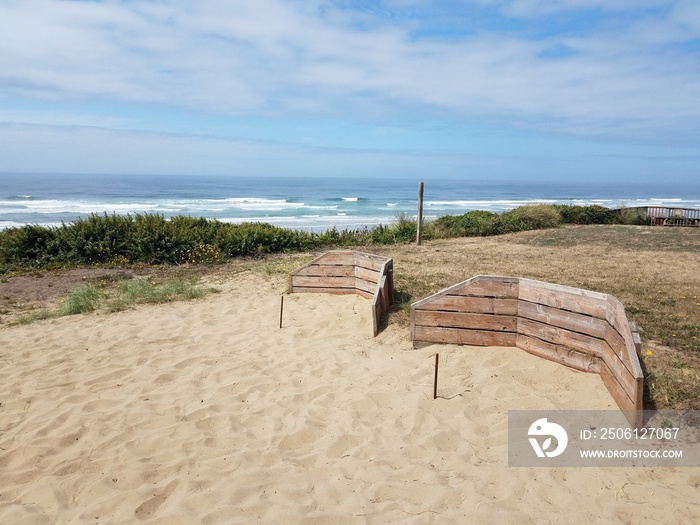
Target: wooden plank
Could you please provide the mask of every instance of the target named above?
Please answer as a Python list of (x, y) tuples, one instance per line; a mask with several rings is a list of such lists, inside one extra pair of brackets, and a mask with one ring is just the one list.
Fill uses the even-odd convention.
[(642, 342), (640, 334), (635, 322), (630, 322), (629, 324), (632, 333), (633, 341), (637, 355), (641, 355), (642, 349)]
[(633, 428), (641, 428), (643, 424), (643, 379), (637, 380), (637, 386), (633, 396), (629, 396), (622, 387), (619, 382), (617, 377), (606, 366), (602, 366), (600, 373), (603, 382), (618, 406), (628, 420), (630, 424)]
[(451, 291), (449, 295), (459, 295), (481, 297), (508, 298), (518, 298), (519, 278), (513, 278), (493, 276), (479, 276), (464, 282), (463, 286)]
[(379, 332), (380, 321), (381, 317), (381, 312), (380, 305), (376, 302), (372, 304), (372, 311), (373, 333), (373, 337), (377, 336)]
[(418, 310), (413, 306), (411, 306), (410, 310), (409, 319), (410, 335), (411, 341), (415, 341), (415, 319)]
[(501, 332), (438, 327), (430, 327), (415, 325), (413, 341), (444, 343), (483, 346), (515, 346), (515, 342), (516, 334), (512, 332)]
[(354, 252), (354, 259), (352, 264), (355, 266), (375, 271), (380, 271), (382, 266), (387, 260), (388, 258), (381, 256), (359, 252)]
[(373, 299), (374, 295), (374, 294), (361, 290), (355, 289), (354, 292), (355, 293), (360, 296), (367, 299)]
[(353, 275), (359, 279), (376, 284), (380, 281), (381, 275), (379, 271), (369, 269), (360, 267), (353, 267)]
[(352, 294), (356, 294), (359, 292), (354, 288), (344, 288), (322, 287), (312, 287), (296, 286), (292, 288), (292, 293), (326, 293), (347, 295)]
[(384, 317), (388, 311), (387, 299), (382, 290), (386, 288), (386, 278), (384, 275), (378, 286), (373, 299), (373, 314), (374, 336), (378, 335), (379, 328)]
[(604, 352), (602, 346), (606, 344), (605, 340), (596, 338), (543, 323), (519, 317), (517, 327), (517, 333), (536, 338), (550, 343), (567, 347), (602, 358)]
[(627, 357), (628, 351), (627, 344), (623, 337), (611, 326), (609, 324), (606, 330), (606, 339), (615, 353), (618, 359), (625, 362), (629, 365), (629, 361)]
[(416, 310), (432, 310), (449, 311), (471, 313), (479, 313), (505, 315), (517, 315), (518, 303), (517, 299), (506, 299), (480, 298), (448, 295), (439, 297), (429, 303), (424, 303)]
[(387, 292), (389, 299), (389, 305), (392, 305), (394, 302), (395, 290), (394, 286), (393, 273), (393, 260), (391, 259), (386, 262), (385, 269), (383, 273), (387, 278)]
[(292, 274), (295, 276), (326, 276), (349, 277), (355, 276), (355, 267), (346, 265), (337, 265), (313, 264), (300, 268)]
[(568, 347), (518, 333), (516, 340), (516, 346), (521, 349), (539, 357), (585, 372), (598, 373), (601, 367), (601, 360), (595, 355), (573, 349)]
[(620, 383), (615, 375), (607, 366), (603, 365), (601, 368), (600, 373), (601, 378), (606, 387), (618, 406), (622, 410), (633, 410), (635, 405), (634, 399), (627, 393)]
[(525, 301), (518, 301), (518, 316), (523, 318), (541, 322), (554, 326), (577, 332), (601, 339), (605, 338), (607, 326), (609, 326), (606, 320), (565, 310), (561, 310), (544, 305)]
[(381, 315), (382, 317), (387, 314), (389, 309), (390, 303), (387, 292), (387, 281), (386, 276), (383, 276), (381, 281), (378, 285), (375, 294), (375, 299), (381, 306)]
[(618, 319), (617, 325), (627, 332), (627, 337), (623, 337), (616, 329), (610, 326), (607, 331), (606, 338), (615, 352), (619, 359), (623, 362), (625, 366), (634, 377), (643, 377), (643, 373), (632, 335), (626, 316), (624, 319)]
[(345, 250), (339, 250), (337, 251), (331, 251), (323, 253), (311, 261), (301, 266), (297, 271), (307, 266), (323, 264), (330, 265), (336, 264), (354, 266), (354, 252)]
[(364, 291), (373, 295), (375, 294), (378, 288), (378, 284), (365, 281), (357, 278), (354, 280), (355, 284), (355, 288), (359, 290)]
[[(411, 307), (414, 307), (420, 309), (425, 305), (429, 305), (448, 295), (454, 291), (459, 290), (463, 286), (480, 276), (476, 276), (464, 281), (456, 284), (441, 290), (432, 295), (425, 298), (416, 302), (412, 303)], [(432, 309), (426, 306), (425, 309)]]
[(430, 311), (420, 310), (416, 312), (414, 320), (415, 324), (423, 326), (431, 326), (474, 329), (496, 331), (504, 331), (515, 332), (517, 329), (517, 317), (510, 316), (453, 312)]
[(385, 309), (385, 314), (388, 313), (389, 309), (393, 303), (393, 298), (390, 292), (391, 287), (390, 285), (390, 281), (387, 275), (384, 275), (380, 283), (380, 293), (382, 296), (383, 302)]
[(611, 372), (617, 379), (629, 396), (633, 397), (637, 387), (637, 379), (643, 379), (643, 376), (638, 378), (634, 374), (628, 367), (626, 363), (619, 358), (611, 347), (607, 343), (603, 348), (603, 361)]
[(608, 312), (607, 319), (610, 325), (620, 333), (624, 337), (631, 336), (631, 332), (624, 307), (624, 306), (619, 300), (612, 296), (608, 296)]
[(596, 292), (525, 279), (521, 279), (519, 290), (519, 299), (533, 303), (541, 304), (555, 308), (592, 316), (602, 319), (606, 319), (608, 306), (607, 295)]
[(293, 276), (293, 285), (303, 287), (319, 287), (342, 288), (355, 288), (356, 279), (352, 277), (314, 276), (298, 276)]

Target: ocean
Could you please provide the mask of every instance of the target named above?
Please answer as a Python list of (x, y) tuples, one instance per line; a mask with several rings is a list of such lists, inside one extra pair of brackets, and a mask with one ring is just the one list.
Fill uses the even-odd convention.
[[(353, 179), (284, 177), (262, 178), (195, 176), (113, 176), (0, 174), (0, 229), (28, 224), (59, 225), (93, 213), (121, 214), (156, 213), (166, 216), (185, 215), (215, 219), (226, 222), (265, 222), (284, 227), (318, 231), (332, 227), (352, 229), (391, 223), (402, 215), (416, 217), (419, 180), (368, 178)], [(700, 183), (674, 185), (673, 180), (655, 184), (621, 184), (610, 182), (550, 182), (463, 180), (433, 180), (426, 176), (424, 180), (424, 217), (428, 219), (464, 213), (471, 210), (505, 211), (524, 204), (547, 203), (583, 205), (596, 204), (613, 208), (651, 205), (700, 208)]]

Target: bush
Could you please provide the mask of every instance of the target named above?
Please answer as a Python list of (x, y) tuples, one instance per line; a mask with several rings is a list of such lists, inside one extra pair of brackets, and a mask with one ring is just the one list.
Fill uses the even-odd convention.
[(69, 225), (64, 223), (56, 231), (56, 257), (60, 260), (80, 264), (106, 263), (119, 255), (125, 256), (133, 244), (133, 220), (131, 216), (105, 215), (93, 214), (84, 219), (78, 219)]
[(311, 249), (319, 245), (318, 236), (307, 232), (281, 228), (265, 223), (243, 223), (239, 225), (229, 225), (225, 228), (221, 228), (217, 234), (216, 242), (221, 253), (229, 257), (277, 252), (301, 251)]
[(51, 261), (56, 255), (56, 234), (55, 229), (32, 225), (28, 225), (17, 228), (10, 228), (0, 232), (0, 264), (6, 265), (33, 266), (40, 266)]
[(320, 246), (353, 246), (363, 243), (369, 229), (351, 230), (346, 228), (339, 232), (336, 227), (333, 227), (317, 235), (317, 241)]
[(478, 236), (489, 235), (493, 224), (499, 214), (493, 212), (474, 210), (459, 216), (444, 216), (437, 219), (431, 223), (431, 230), (435, 237), (447, 237)]
[(559, 210), (562, 223), (585, 225), (594, 224), (611, 224), (615, 223), (617, 214), (611, 209), (598, 205), (583, 206), (573, 205), (556, 205), (555, 208)]
[(632, 208), (623, 208), (616, 211), (615, 223), (629, 225), (643, 225), (648, 224), (648, 220), (646, 216), (646, 212), (644, 209)]
[(415, 241), (417, 234), (417, 220), (410, 219), (404, 215), (399, 215), (395, 223), (388, 225), (381, 224), (369, 230), (364, 238), (364, 242), (370, 244), (384, 244), (403, 243)]
[(552, 228), (559, 226), (561, 222), (561, 216), (559, 211), (556, 207), (549, 205), (537, 204), (535, 205), (527, 205), (518, 207), (508, 212), (503, 213), (496, 218), (492, 224), (490, 234), (500, 234), (539, 229)]

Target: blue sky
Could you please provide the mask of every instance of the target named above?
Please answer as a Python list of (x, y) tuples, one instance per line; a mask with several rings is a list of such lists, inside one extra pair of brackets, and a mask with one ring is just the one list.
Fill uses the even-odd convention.
[(0, 172), (229, 175), (387, 176), (596, 181), (673, 180), (695, 182), (700, 178), (700, 3), (696, 0), (385, 0), (381, 1), (321, 0), (4, 0), (0, 5)]

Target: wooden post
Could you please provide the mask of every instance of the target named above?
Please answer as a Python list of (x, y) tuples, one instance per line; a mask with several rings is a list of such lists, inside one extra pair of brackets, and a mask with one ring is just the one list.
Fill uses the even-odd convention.
[(284, 295), (281, 296), (280, 307), (280, 311), (279, 326), (280, 330), (282, 328), (283, 316), (283, 315)]
[(433, 399), (437, 399), (437, 391), (438, 377), (439, 355), (440, 354), (436, 353), (435, 358), (434, 389), (434, 394)]
[(424, 183), (420, 181), (419, 186), (418, 213), (417, 224), (417, 236), (416, 243), (420, 246), (422, 242), (422, 233), (423, 211), (423, 203)]

